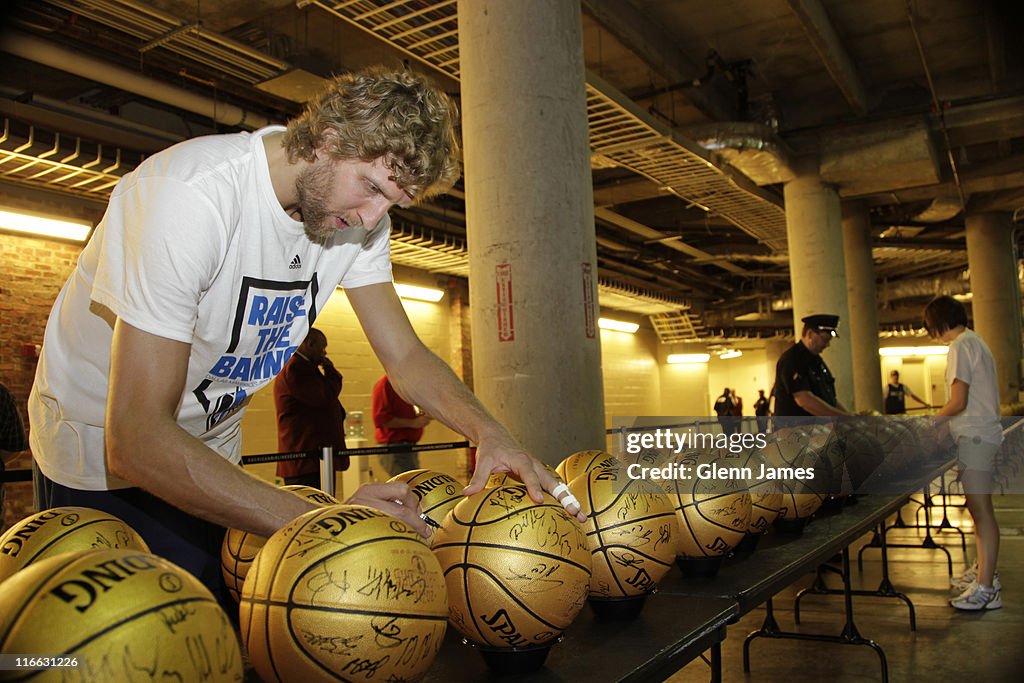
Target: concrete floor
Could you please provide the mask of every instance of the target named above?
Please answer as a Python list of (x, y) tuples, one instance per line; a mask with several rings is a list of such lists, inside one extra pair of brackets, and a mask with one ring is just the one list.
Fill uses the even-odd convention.
[[(1007, 494), (994, 497), (1001, 536), (999, 571), (1003, 588), (1001, 609), (974, 613), (957, 611), (947, 604), (954, 592), (949, 589), (946, 555), (938, 550), (893, 548), (889, 552), (889, 575), (895, 590), (906, 594), (915, 606), (917, 618), (917, 632), (910, 631), (907, 605), (896, 598), (854, 597), (854, 623), (860, 635), (881, 645), (888, 660), (889, 680), (895, 683), (911, 681), (978, 683), (1016, 682), (1024, 680), (1024, 570), (1024, 494)], [(751, 644), (751, 672), (743, 673), (742, 646), (747, 634), (761, 627), (766, 612), (763, 606), (745, 615), (737, 624), (730, 626), (722, 649), (723, 681), (779, 682), (784, 681), (844, 683), (882, 680), (879, 658), (871, 647), (784, 639), (757, 638)], [(774, 598), (775, 617), (782, 631), (840, 635), (845, 624), (842, 595), (807, 595), (800, 601), (801, 625), (794, 624), (794, 595), (812, 583), (814, 575), (810, 574)], [(966, 532), (967, 555), (963, 551), (959, 534), (949, 530), (933, 536), (951, 552), (955, 574), (959, 575), (975, 555), (969, 514), (961, 507), (948, 508), (949, 521)], [(856, 568), (857, 551), (871, 538), (870, 534), (851, 545), (851, 562), (854, 588), (873, 590), (879, 587), (881, 576), (880, 550), (872, 548), (863, 552), (863, 572)], [(668, 679), (672, 683), (686, 683), (710, 680), (708, 664), (697, 659)], [(887, 534), (888, 543), (920, 543), (924, 536), (922, 530), (896, 529)], [(910, 525), (921, 506), (912, 503), (903, 509), (903, 519)], [(1006, 490), (1022, 491), (1022, 471)], [(827, 575), (828, 586), (841, 589), (839, 576)], [(942, 519), (942, 508), (936, 509), (933, 524)], [(962, 503), (962, 497), (951, 496), (951, 503)]]

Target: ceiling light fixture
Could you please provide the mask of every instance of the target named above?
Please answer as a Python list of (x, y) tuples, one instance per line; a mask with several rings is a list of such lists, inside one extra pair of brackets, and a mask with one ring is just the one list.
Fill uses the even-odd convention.
[(733, 349), (722, 352), (719, 356), (720, 359), (729, 359), (741, 357), (743, 355), (742, 351)]
[(4, 230), (29, 235), (69, 240), (81, 243), (86, 241), (93, 226), (88, 223), (63, 220), (0, 210), (0, 230)]
[(635, 323), (627, 322), (601, 317), (598, 321), (599, 328), (603, 329), (619, 331), (631, 334), (635, 334), (639, 328), (639, 324)]
[(438, 302), (443, 298), (444, 292), (443, 290), (399, 283), (395, 282), (394, 286), (400, 298), (434, 302)]
[(947, 355), (948, 351), (948, 347), (944, 346), (917, 346), (913, 347), (884, 347), (879, 349), (879, 355), (885, 357), (902, 357), (925, 356), (934, 356)]
[(710, 354), (706, 353), (694, 353), (690, 354), (669, 354), (666, 361), (671, 364), (690, 364), (707, 363), (710, 359)]

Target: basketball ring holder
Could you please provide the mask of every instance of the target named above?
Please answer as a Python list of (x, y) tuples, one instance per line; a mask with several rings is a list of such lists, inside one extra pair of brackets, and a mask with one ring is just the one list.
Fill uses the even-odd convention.
[(598, 618), (606, 620), (628, 620), (636, 618), (641, 612), (649, 595), (658, 591), (656, 587), (651, 590), (640, 595), (619, 597), (602, 597), (592, 596), (588, 597), (588, 603)]
[(676, 563), (685, 578), (712, 578), (717, 575), (725, 556), (700, 557), (691, 557), (677, 556)]
[(473, 648), (479, 652), (490, 669), (503, 674), (526, 674), (542, 668), (552, 647), (563, 640), (564, 635), (560, 634), (541, 644), (522, 647), (498, 647), (480, 644), (463, 637), (461, 641), (463, 645)]
[(733, 550), (733, 555), (744, 557), (753, 553), (756, 549), (765, 532), (754, 532), (748, 531), (740, 542), (736, 546)]

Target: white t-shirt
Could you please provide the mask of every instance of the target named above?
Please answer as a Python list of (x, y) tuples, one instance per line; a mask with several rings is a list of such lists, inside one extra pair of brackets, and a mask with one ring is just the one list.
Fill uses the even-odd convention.
[(102, 490), (132, 485), (107, 473), (103, 430), (114, 316), (145, 332), (191, 344), (186, 384), (177, 412), (177, 424), (234, 463), (240, 460), (240, 420), (252, 393), (272, 380), (298, 346), (338, 284), (350, 288), (392, 281), (389, 248), (390, 219), (385, 217), (375, 229), (348, 228), (323, 243), (308, 240), (302, 224), (287, 216), (274, 194), (262, 137), (285, 129), (273, 126), (255, 132), (205, 137), (183, 142), (148, 159), (115, 186), (106, 212), (52, 308), (29, 405), (32, 453), (44, 475), (72, 489)]
[(949, 396), (953, 381), (958, 379), (969, 385), (967, 406), (962, 412), (951, 418), (949, 424), (951, 436), (955, 439), (963, 437), (977, 437), (988, 443), (1001, 444), (1003, 439), (999, 418), (1000, 408), (996, 369), (993, 355), (984, 340), (971, 329), (966, 329), (949, 344), (945, 377), (946, 390)]

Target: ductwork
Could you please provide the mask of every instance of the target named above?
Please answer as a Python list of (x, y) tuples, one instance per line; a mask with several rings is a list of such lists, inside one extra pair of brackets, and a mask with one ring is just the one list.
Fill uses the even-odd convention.
[(928, 223), (938, 223), (950, 220), (961, 212), (962, 208), (959, 196), (937, 196), (928, 207), (913, 217), (913, 220)]
[(822, 181), (838, 186), (841, 197), (851, 197), (904, 188), (934, 185), (941, 180), (936, 152), (932, 140), (932, 135), (926, 120), (922, 117), (896, 122), (874, 123), (852, 126), (832, 131), (820, 140), (820, 157), (819, 170)]
[(762, 124), (743, 122), (730, 122), (688, 127), (684, 134), (706, 149), (713, 151), (725, 161), (748, 177), (759, 186), (788, 182), (796, 177), (791, 160), (792, 152), (770, 127)]
[(878, 289), (878, 299), (886, 303), (909, 298), (920, 298), (933, 297), (941, 295), (959, 295), (969, 293), (971, 289), (968, 273), (965, 269), (958, 275), (935, 278), (916, 279), (893, 282), (884, 282)]
[(264, 116), (161, 82), (125, 68), (102, 61), (38, 38), (13, 31), (5, 31), (0, 38), (0, 50), (13, 55), (133, 93), (204, 116), (224, 125), (252, 129), (270, 125), (271, 121)]
[[(965, 294), (971, 291), (968, 271), (964, 270), (959, 274), (933, 278), (925, 278), (904, 280), (893, 282), (883, 282), (878, 289), (878, 300), (887, 303), (904, 299), (931, 297), (942, 295), (956, 295)], [(790, 294), (772, 298), (770, 306), (771, 311), (785, 311), (792, 310), (793, 304)]]

